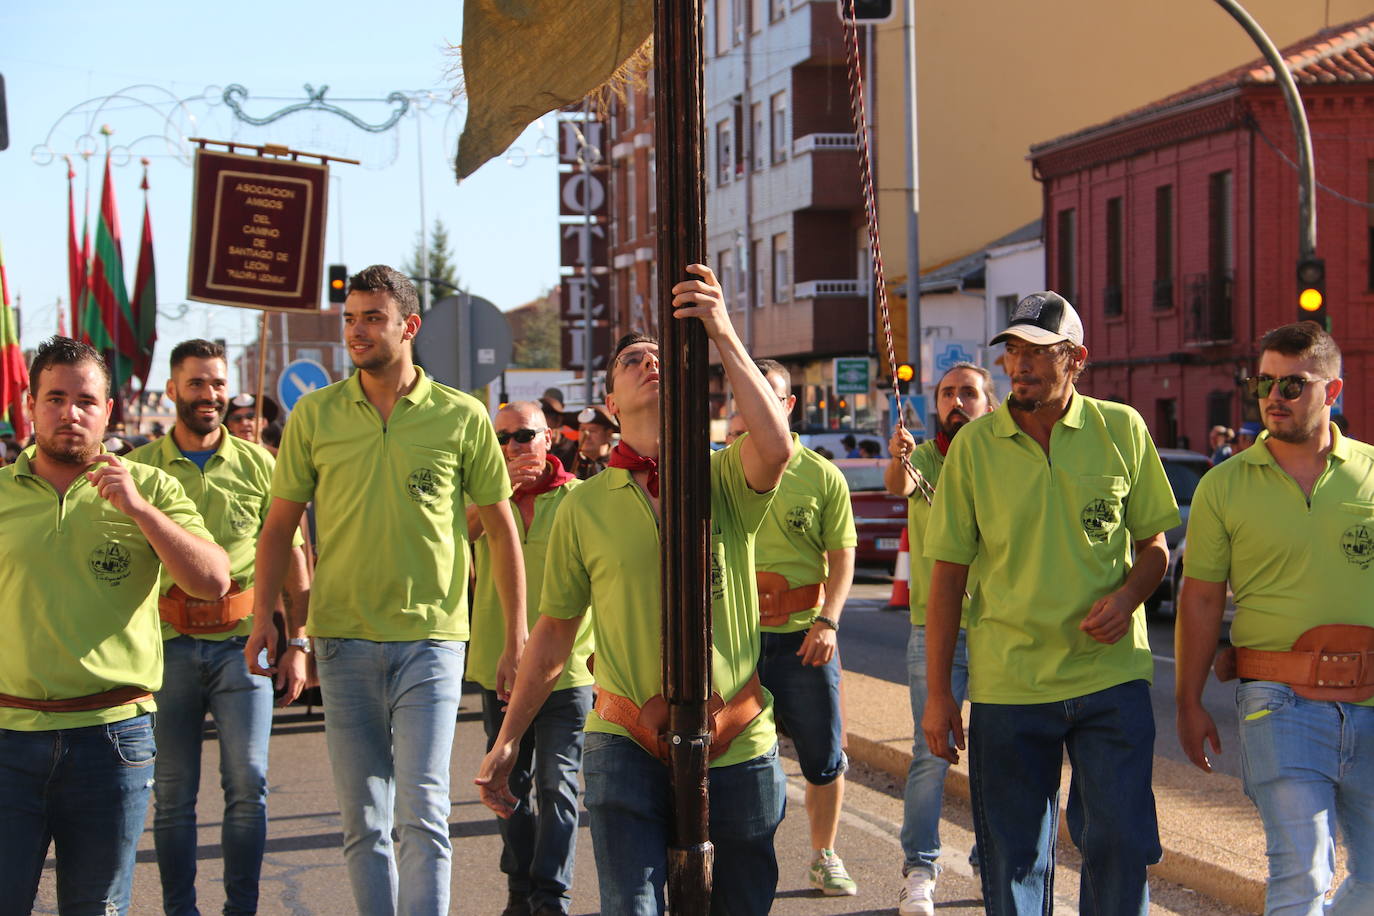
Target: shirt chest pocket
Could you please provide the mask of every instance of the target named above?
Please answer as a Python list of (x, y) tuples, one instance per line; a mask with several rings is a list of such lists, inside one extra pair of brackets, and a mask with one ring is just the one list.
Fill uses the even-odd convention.
[(783, 530), (792, 538), (814, 538), (818, 536), (820, 525), (820, 511), (818, 498), (809, 496), (795, 496), (779, 507), (780, 521)]
[(1348, 563), (1361, 570), (1368, 570), (1374, 563), (1374, 503), (1356, 502), (1346, 502), (1341, 504), (1341, 511), (1336, 514), (1340, 553)]
[(398, 474), (402, 477), (405, 494), (412, 503), (423, 509), (432, 510), (451, 503), (459, 486), (457, 456), (451, 451), (419, 445), (407, 445), (402, 452)]
[(158, 559), (137, 525), (129, 521), (99, 519), (91, 524), (89, 531), (93, 536), (88, 541), (84, 555), (77, 558), (87, 575), (108, 586), (118, 586), (131, 578), (142, 579), (150, 572), (156, 573)]
[(1095, 545), (1108, 543), (1121, 528), (1124, 520), (1125, 502), (1128, 487), (1126, 478), (1117, 476), (1080, 475), (1075, 481), (1076, 503), (1070, 508), (1077, 512), (1082, 531), (1089, 543)]
[(244, 492), (224, 491), (219, 495), (223, 502), (222, 532), (216, 532), (230, 538), (240, 539), (255, 536), (260, 526), (264, 498), (261, 494)]

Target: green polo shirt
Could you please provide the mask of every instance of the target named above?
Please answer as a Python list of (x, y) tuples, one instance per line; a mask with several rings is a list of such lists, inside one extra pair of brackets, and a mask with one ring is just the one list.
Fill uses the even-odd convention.
[[(609, 468), (585, 482), (566, 497), (553, 523), (542, 587), (541, 613), (563, 619), (581, 617), (590, 605), (596, 650), (595, 684), (640, 704), (661, 692), (660, 543), (657, 520), (647, 498), (625, 469)], [(757, 597), (754, 579), (754, 535), (766, 515), (774, 493), (754, 493), (746, 481), (737, 446), (711, 454), (712, 510), (711, 575), (713, 639), (712, 688), (728, 700), (754, 675), (760, 648)], [(771, 696), (764, 690), (765, 709), (711, 765), (718, 768), (750, 760), (770, 750), (776, 742)], [(593, 711), (587, 718), (587, 731), (626, 735), (625, 729), (604, 721)]]
[(315, 502), (318, 557), (306, 630), (311, 636), (366, 639), (375, 641), (466, 640), (469, 634), (467, 607), (468, 554), (463, 494), (479, 505), (493, 505), (512, 495), (504, 459), (483, 405), (469, 395), (432, 381), (418, 367), (419, 378), (410, 392), (398, 400), (386, 425), (363, 391), (358, 374), (307, 395), (294, 406), (284, 431), (272, 485), (272, 496), (299, 503)]
[[(220, 443), (203, 470), (183, 454), (170, 433), (129, 452), (127, 460), (158, 468), (176, 478), (195, 505), (215, 541), (228, 553), (231, 576), (240, 589), (253, 587), (257, 538), (270, 504), (271, 482), (274, 460), (270, 452), (258, 445), (235, 437), (222, 427)], [(249, 616), (231, 630), (213, 634), (199, 634), (195, 638), (217, 641), (250, 633), (252, 620)], [(169, 625), (162, 624), (164, 640), (183, 635)], [(162, 592), (169, 590), (173, 584), (164, 577)], [(303, 542), (298, 531), (292, 544), (298, 546)]]
[[(135, 522), (99, 495), (82, 474), (60, 495), (30, 468), (36, 447), (30, 446), (13, 465), (0, 469), (0, 631), (0, 693), (35, 699), (64, 699), (91, 695), (121, 686), (136, 686), (155, 692), (162, 686), (163, 658), (156, 592), (162, 563)], [(176, 480), (158, 469), (131, 462), (124, 462), (143, 499), (190, 533), (206, 540), (212, 539), (195, 507)], [(90, 711), (51, 713), (0, 707), (0, 728), (27, 731), (77, 728), (120, 721), (156, 709), (149, 701)]]
[[(495, 690), (497, 666), (504, 647), (504, 616), (492, 570), (492, 558), (488, 539), (484, 534), (475, 541), (476, 582), (472, 614), (472, 635), (468, 646), (466, 677), (488, 690)], [(564, 500), (581, 481), (575, 479), (535, 497), (532, 520), (527, 530), (518, 506), (511, 499), (511, 507), (521, 538), (525, 572), (528, 623), (531, 629), (538, 620), (540, 592), (553, 521)], [(592, 650), (591, 618), (584, 616), (570, 657), (554, 689), (558, 690), (589, 685), (594, 682), (586, 662)]]
[[(913, 626), (925, 626), (926, 610), (934, 561), (924, 555), (925, 532), (930, 518), (931, 506), (918, 489), (911, 494), (908, 503), (908, 534), (910, 550), (909, 595), (910, 619)], [(929, 440), (916, 447), (910, 457), (910, 462), (934, 488), (939, 478), (945, 460), (934, 440)], [(960, 628), (967, 628), (970, 615), (971, 596), (976, 596), (978, 583), (983, 564), (981, 558), (976, 558), (970, 567), (960, 622)]]
[(1026, 704), (1062, 701), (1138, 679), (1152, 680), (1153, 668), (1142, 607), (1137, 607), (1130, 631), (1113, 645), (1101, 644), (1078, 628), (1096, 601), (1122, 586), (1130, 569), (1133, 541), (1149, 538), (1179, 523), (1179, 515), (1168, 481), (1144, 422), (1131, 407), (1074, 393), (1066, 413), (1052, 428), (1049, 454), (1017, 426), (1006, 401), (993, 413), (968, 423), (953, 440), (941, 475), (925, 539), (925, 557), (965, 565), (981, 559), (980, 603), (968, 631), (970, 699), (978, 703)]
[[(857, 541), (849, 490), (843, 475), (833, 463), (800, 444), (799, 436), (794, 433), (793, 456), (777, 489), (767, 516), (757, 533), (755, 548), (756, 570), (784, 575), (790, 588), (825, 582), (828, 575), (827, 551), (856, 547)], [(819, 612), (819, 606), (794, 613), (784, 625), (761, 627), (762, 632), (793, 632), (809, 628)]]
[(1331, 425), (1333, 443), (1324, 469), (1308, 498), (1268, 450), (1269, 433), (1265, 430), (1255, 444), (1207, 472), (1200, 481), (1189, 513), (1183, 574), (1209, 583), (1230, 580), (1237, 607), (1229, 638), (1235, 646), (1267, 651), (1289, 651), (1303, 631), (1332, 623), (1374, 627), (1374, 447), (1343, 436)]

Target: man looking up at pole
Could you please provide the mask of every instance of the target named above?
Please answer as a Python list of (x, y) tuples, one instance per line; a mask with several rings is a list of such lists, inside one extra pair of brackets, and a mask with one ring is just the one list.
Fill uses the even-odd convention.
[[(856, 535), (848, 486), (837, 466), (802, 445), (793, 433), (793, 454), (756, 541), (755, 567), (760, 609), (761, 643), (759, 674), (762, 685), (773, 695), (777, 718), (794, 743), (806, 785), (805, 795), (812, 850), (808, 879), (813, 888), (828, 896), (855, 895), (858, 888), (834, 849), (843, 799), (844, 775), (848, 765), (840, 697), (841, 668), (837, 645), (839, 622), (853, 579)], [(777, 361), (764, 359), (755, 362), (788, 417), (796, 403), (787, 369)]]
[[(590, 619), (585, 617), (567, 665), (521, 742), (509, 783), (519, 803), (511, 817), (498, 820), (503, 843), (500, 867), (507, 877), (509, 900), (503, 916), (563, 916), (568, 912), (578, 823), (578, 801), (585, 718), (592, 705), (592, 677), (586, 666), (590, 648)], [(541, 583), (553, 520), (564, 500), (579, 483), (550, 452), (553, 436), (538, 402), (508, 403), (493, 418), (497, 441), (502, 447), (514, 491), (510, 501), (521, 534), (529, 623), (537, 622)], [(467, 507), (468, 535), (475, 545), (476, 581), (467, 677), (481, 686), (483, 721), (490, 749), (500, 730), (510, 692), (497, 693), (497, 668), (503, 649), (504, 621), (492, 571), (492, 553), (475, 506)]]
[[(937, 383), (936, 406), (939, 423), (936, 438), (917, 446), (905, 427), (897, 427), (888, 445), (891, 457), (883, 479), (889, 492), (908, 498), (908, 532), (911, 548), (910, 616), (912, 627), (907, 647), (910, 702), (916, 730), (904, 793), (904, 814), (900, 837), (904, 854), (903, 882), (898, 909), (900, 916), (934, 916), (933, 896), (941, 848), (939, 826), (948, 761), (931, 753), (920, 727), (926, 701), (926, 607), (932, 562), (923, 556), (926, 526), (930, 517), (930, 507), (904, 464), (906, 458), (931, 486), (936, 485), (952, 440), (968, 422), (993, 411), (997, 402), (995, 384), (986, 368), (962, 361), (951, 367)], [(977, 569), (971, 568), (964, 598), (951, 670), (951, 687), (955, 701), (962, 707), (967, 695), (968, 675), (966, 632), (972, 595), (977, 596)], [(969, 858), (977, 862), (976, 846)]]
[[(607, 375), (607, 409), (620, 423), (622, 438), (609, 467), (567, 496), (554, 523), (541, 595), (541, 611), (501, 730), (476, 779), (484, 804), (509, 817), (515, 801), (506, 784), (520, 738), (561, 674), (588, 606), (592, 607), (597, 705), (588, 718), (584, 762), (586, 790), (603, 911), (609, 914), (663, 914), (671, 803), (666, 743), (667, 711), (662, 691), (659, 568), (658, 459), (660, 447), (659, 345), (651, 338), (631, 333), (618, 342)], [(757, 682), (758, 609), (753, 577), (753, 539), (791, 456), (791, 443), (781, 407), (733, 331), (718, 281), (708, 266), (690, 265), (688, 271), (702, 277), (673, 286), (676, 319), (700, 318), (719, 351), (727, 380), (752, 435), (710, 457), (712, 552), (711, 560), (713, 717), (710, 776), (710, 840), (715, 846), (712, 912), (761, 916), (770, 910), (778, 871), (772, 839), (783, 814), (786, 787), (778, 760), (771, 697)]]
[[(1176, 634), (1178, 736), (1193, 764), (1210, 773), (1204, 740), (1219, 754), (1222, 741), (1200, 698), (1216, 651), (1229, 578), (1237, 605), (1228, 648), (1217, 665), (1218, 675), (1242, 678), (1236, 694), (1245, 792), (1255, 803), (1265, 829), (1269, 869), (1265, 913), (1350, 915), (1369, 913), (1374, 892), (1374, 604), (1374, 447), (1342, 436), (1331, 420), (1331, 409), (1342, 389), (1341, 353), (1332, 337), (1314, 321), (1277, 327), (1261, 338), (1259, 372), (1246, 381), (1267, 429), (1254, 445), (1205, 474), (1198, 486), (1190, 514)], [(1325, 897), (1334, 879), (1336, 833), (1348, 847), (1348, 874), (1329, 906)]]
[(1020, 300), (1006, 329), (989, 343), (1003, 343), (1012, 394), (989, 418), (971, 423), (954, 439), (945, 461), (925, 535), (925, 557), (934, 560), (927, 610), (927, 701), (922, 724), (931, 752), (954, 763), (964, 743), (961, 712), (952, 689), (952, 665), (970, 567), (980, 561), (979, 600), (968, 634), (972, 798), (985, 904), (992, 913), (1040, 913), (1049, 911), (1062, 757), (1066, 747), (1074, 770), (1067, 807), (1069, 833), (1082, 855), (1081, 912), (1117, 916), (1148, 912), (1147, 867), (1161, 856), (1151, 782), (1155, 728), (1148, 689), (1153, 670), (1142, 605), (1163, 577), (1167, 556), (1163, 533), (1180, 519), (1171, 490), (1143, 419), (1129, 406), (1088, 398), (1074, 389), (1087, 358), (1080, 318), (1066, 299), (1048, 290)]
[[(272, 680), (252, 673), (242, 654), (251, 626), (256, 539), (269, 505), (273, 458), (264, 448), (230, 435), (223, 423), (227, 403), (227, 364), (222, 344), (198, 339), (181, 342), (172, 350), (166, 394), (176, 405), (177, 420), (169, 434), (129, 453), (127, 460), (159, 468), (179, 480), (218, 543), (229, 555), (233, 589), (217, 603), (196, 602), (168, 581), (159, 600), (163, 639), (164, 675), (154, 727), (159, 753), (156, 761), (154, 834), (165, 914), (196, 914), (196, 809), (205, 714), (212, 714), (219, 737), (221, 781), (226, 801), (221, 825), (226, 913), (253, 913), (257, 911), (259, 878), (266, 836), (267, 761), (272, 719)], [(304, 630), (307, 590), (304, 554), (294, 546), (288, 589), (291, 596), (288, 631), (292, 644), (277, 676), (284, 691), (283, 706), (295, 700), (305, 680)]]
[[(506, 467), (484, 407), (471, 396), (436, 383), (412, 362), (412, 342), (421, 327), (418, 298), (410, 279), (392, 268), (375, 264), (351, 278), (344, 310), (345, 340), (357, 373), (300, 399), (288, 420), (273, 482), (273, 502), (259, 540), (254, 630), (245, 651), (251, 659), (265, 648), (271, 656), (270, 599), (283, 587), (292, 538), (306, 503), (315, 502), (319, 552), (306, 630), (314, 640), (323, 700), (327, 709), (326, 738), (344, 829), (344, 850), (358, 911), (373, 916), (444, 914), (448, 909), (451, 867), (449, 765), (469, 631), (466, 599), (468, 576), (464, 494), (474, 503), (492, 549), (492, 571), (503, 610), (506, 642), (497, 673), (497, 691), (509, 689), (526, 633), (523, 568), (516, 528), (507, 499), (511, 493)], [(400, 850), (392, 851), (393, 809)]]
[(0, 624), (0, 778), (0, 883), (5, 912), (30, 912), (49, 845), (56, 842), (58, 907), (62, 913), (124, 914), (128, 910), (138, 839), (142, 832), (154, 770), (153, 695), (162, 686), (162, 639), (156, 609), (160, 572), (192, 596), (212, 601), (230, 589), (229, 563), (177, 481), (161, 471), (103, 453), (101, 440), (113, 407), (107, 365), (92, 347), (60, 336), (41, 343), (33, 362), (28, 402), (37, 441), (0, 472)]

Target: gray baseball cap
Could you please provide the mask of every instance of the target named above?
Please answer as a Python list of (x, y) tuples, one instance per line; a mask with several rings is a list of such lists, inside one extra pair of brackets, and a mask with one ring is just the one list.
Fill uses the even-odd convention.
[(1083, 346), (1083, 328), (1078, 313), (1064, 297), (1052, 291), (1041, 291), (1026, 296), (1018, 302), (1010, 317), (1010, 322), (1006, 329), (991, 339), (990, 345), (1002, 343), (1012, 336), (1037, 344), (1052, 344), (1067, 340), (1078, 346)]

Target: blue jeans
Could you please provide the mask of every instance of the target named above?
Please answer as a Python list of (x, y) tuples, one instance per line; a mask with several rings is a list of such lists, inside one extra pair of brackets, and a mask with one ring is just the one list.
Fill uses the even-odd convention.
[[(904, 794), (904, 813), (900, 837), (904, 858), (903, 875), (920, 866), (937, 875), (941, 867), (936, 863), (942, 851), (939, 830), (946, 773), (950, 765), (947, 761), (930, 753), (921, 725), (927, 696), (926, 663), (926, 632), (924, 626), (913, 626), (907, 644), (907, 661), (911, 707), (915, 728), (912, 752)], [(968, 670), (966, 630), (959, 629), (951, 672), (951, 686), (956, 702), (962, 705), (967, 696)], [(971, 863), (977, 863), (977, 846), (970, 854)]]
[(1074, 699), (1042, 704), (972, 704), (969, 731), (970, 763), (975, 834), (980, 851), (985, 908), (991, 916), (1053, 913), (1054, 850), (1057, 833), (1059, 791), (1063, 751), (1067, 749), (1073, 772), (1067, 811), (1069, 834), (1082, 855), (1079, 913), (1124, 916), (1148, 913), (1147, 866), (1159, 861), (1161, 853), (1151, 781), (1155, 730), (1147, 682), (1138, 679)]
[[(318, 637), (314, 640), (326, 720), (326, 739), (343, 825), (345, 858), (358, 911), (369, 916), (435, 916), (448, 913), (452, 853), (448, 829), (450, 761), (464, 667), (466, 643), (434, 640), (390, 642)], [(393, 824), (399, 840), (393, 853)]]
[(266, 837), (267, 764), (273, 700), (271, 679), (249, 673), (243, 655), (246, 636), (214, 641), (181, 636), (164, 642), (164, 683), (156, 698), (158, 706), (154, 727), (158, 750), (154, 791), (154, 838), (166, 916), (196, 916), (196, 804), (200, 779), (204, 719), (207, 712), (213, 717), (218, 735), (221, 781), (225, 804), (220, 837), (224, 864), (225, 915), (252, 914), (257, 911), (259, 878)]
[[(1369, 913), (1374, 905), (1374, 707), (1304, 699), (1285, 684), (1259, 681), (1239, 684), (1236, 697), (1245, 792), (1256, 803), (1266, 832), (1269, 869), (1265, 913), (1274, 916), (1352, 916)], [(1328, 909), (1322, 899), (1334, 879), (1336, 827), (1347, 844), (1349, 873)]]
[[(594, 847), (603, 916), (657, 916), (665, 911), (664, 895), (672, 804), (667, 768), (627, 737), (589, 732), (584, 750), (585, 796)], [(763, 916), (770, 911), (776, 889), (778, 872), (773, 837), (785, 811), (786, 781), (774, 749), (744, 763), (709, 770), (709, 803), (710, 839), (714, 846), (713, 893), (710, 912), (714, 916)]]
[(808, 783), (819, 786), (831, 784), (847, 770), (848, 760), (843, 750), (844, 730), (840, 704), (841, 665), (838, 653), (824, 666), (804, 665), (797, 653), (806, 637), (806, 630), (787, 633), (761, 632), (761, 649), (757, 671), (763, 686), (773, 695), (775, 715), (781, 727), (793, 740), (801, 770)]
[[(508, 784), (518, 803), (510, 818), (497, 819), (504, 844), (500, 863), (511, 893), (526, 898), (532, 911), (546, 905), (569, 911), (578, 821), (579, 776), (582, 764), (585, 719), (592, 704), (593, 689), (590, 685), (553, 691), (538, 712), (524, 736)], [(489, 751), (506, 715), (495, 692), (483, 689), (482, 698), (484, 724)]]
[(154, 771), (155, 745), (149, 714), (111, 724), (72, 729), (32, 732), (0, 729), (0, 915), (27, 914), (34, 902), (49, 844), (56, 845), (58, 907), (63, 916), (122, 916), (128, 912), (138, 840), (143, 828)]

